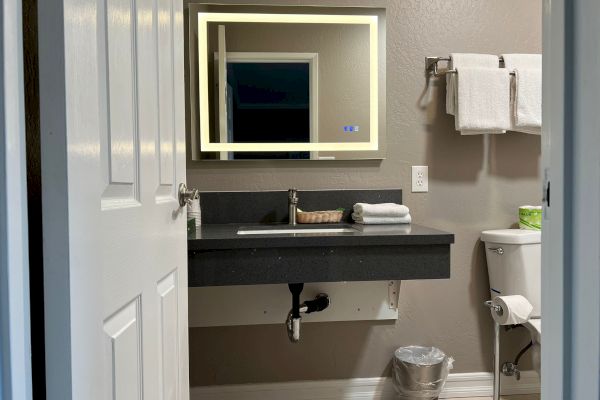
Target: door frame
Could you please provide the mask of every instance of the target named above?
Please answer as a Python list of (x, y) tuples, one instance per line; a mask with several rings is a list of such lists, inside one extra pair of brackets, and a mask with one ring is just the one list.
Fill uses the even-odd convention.
[[(214, 52), (214, 90), (219, 92), (219, 96), (215, 96), (215, 112), (216, 116), (215, 120), (220, 123), (219, 134), (220, 138), (219, 143), (231, 143), (227, 126), (227, 120), (228, 116), (223, 117), (221, 110), (225, 109), (227, 114), (227, 107), (222, 105), (227, 103), (226, 96), (221, 99), (221, 93), (219, 87), (227, 87), (223, 82), (227, 83), (226, 71), (228, 63), (243, 63), (247, 62), (258, 63), (300, 63), (307, 64), (309, 69), (309, 139), (310, 143), (318, 143), (319, 129), (318, 120), (319, 78), (318, 53), (308, 52), (229, 52), (225, 51), (225, 61), (223, 66), (218, 60), (222, 52)], [(220, 160), (228, 160), (233, 152), (220, 152)], [(310, 159), (318, 159), (319, 151), (310, 151)], [(221, 83), (221, 79), (225, 74), (225, 80)]]
[(543, 270), (542, 277), (543, 336), (542, 355), (542, 396), (543, 400), (558, 399), (599, 399), (600, 349), (600, 266), (600, 212), (597, 205), (600, 201), (600, 164), (597, 153), (600, 146), (600, 118), (597, 108), (600, 98), (600, 85), (596, 73), (600, 67), (600, 55), (597, 44), (600, 28), (597, 24), (600, 13), (600, 4), (594, 0), (544, 0), (544, 37), (543, 152), (543, 177), (551, 182), (550, 207), (546, 201), (543, 226), (542, 253)]
[(0, 64), (0, 166), (0, 247), (0, 400), (23, 399), (32, 399), (29, 283), (27, 196), (24, 94), (23, 48), (22, 33), (22, 9), (21, 0), (3, 0), (0, 6), (0, 59), (4, 60)]
[[(544, 400), (563, 398), (598, 398), (599, 388), (588, 383), (598, 381), (598, 324), (583, 317), (599, 318), (598, 270), (593, 268), (584, 269), (586, 265), (596, 266), (598, 246), (598, 212), (593, 212), (592, 218), (579, 207), (599, 199), (598, 190), (589, 190), (585, 179), (574, 179), (580, 171), (588, 175), (597, 172), (597, 157), (573, 157), (580, 151), (588, 155), (597, 143), (594, 137), (594, 103), (582, 103), (582, 110), (577, 110), (572, 106), (596, 94), (596, 77), (589, 78), (600, 66), (597, 53), (583, 51), (600, 32), (589, 19), (598, 16), (598, 5), (591, 1), (544, 0), (544, 99), (543, 172), (552, 182), (551, 206), (546, 209), (543, 236), (543, 273), (544, 340), (542, 363), (542, 395)], [(0, 78), (0, 161), (4, 167), (0, 172), (0, 271), (2, 286), (0, 290), (0, 361), (0, 399), (31, 398), (31, 385), (26, 189), (21, 4), (21, 0), (4, 0), (0, 9), (0, 49), (3, 60)], [(583, 234), (588, 239), (578, 241)], [(5, 98), (19, 101), (5, 102)]]

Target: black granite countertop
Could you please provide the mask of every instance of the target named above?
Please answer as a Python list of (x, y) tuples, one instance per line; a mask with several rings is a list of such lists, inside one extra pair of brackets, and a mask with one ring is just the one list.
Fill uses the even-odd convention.
[(212, 224), (202, 225), (200, 230), (188, 236), (188, 251), (196, 251), (226, 249), (261, 248), (304, 247), (371, 246), (434, 245), (454, 243), (454, 234), (415, 224), (381, 225), (339, 224), (298, 224), (295, 229), (346, 228), (351, 228), (352, 232), (324, 233), (290, 233), (241, 235), (237, 233), (241, 229), (263, 229), (267, 228), (280, 229), (294, 228), (286, 224)]
[[(203, 192), (200, 196), (203, 224), (197, 232), (188, 236), (188, 282), (191, 287), (209, 286), (320, 282), (427, 279), (446, 279), (450, 277), (450, 248), (454, 240), (454, 234), (414, 224), (382, 225), (367, 225), (353, 224), (350, 213), (356, 202), (402, 204), (401, 189), (384, 189), (380, 190), (347, 190), (299, 191), (299, 206), (305, 210), (327, 210), (345, 208), (341, 224), (299, 224), (295, 228), (288, 225), (287, 191), (245, 192)], [(310, 233), (238, 234), (239, 230), (302, 229), (345, 228), (345, 232)]]

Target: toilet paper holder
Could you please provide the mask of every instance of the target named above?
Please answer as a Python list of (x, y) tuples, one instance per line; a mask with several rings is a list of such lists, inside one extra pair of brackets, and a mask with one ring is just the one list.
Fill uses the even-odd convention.
[(495, 312), (499, 315), (502, 315), (503, 313), (503, 309), (500, 305), (492, 304), (494, 303), (490, 300), (484, 302), (484, 305)]

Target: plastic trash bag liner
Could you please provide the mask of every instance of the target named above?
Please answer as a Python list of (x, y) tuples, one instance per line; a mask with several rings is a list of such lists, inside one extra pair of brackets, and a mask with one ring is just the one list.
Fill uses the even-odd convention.
[(409, 346), (399, 348), (394, 352), (393, 363), (394, 384), (399, 399), (427, 399), (432, 400), (437, 399), (443, 387), (449, 372), (452, 368), (454, 360), (439, 349), (435, 347)]

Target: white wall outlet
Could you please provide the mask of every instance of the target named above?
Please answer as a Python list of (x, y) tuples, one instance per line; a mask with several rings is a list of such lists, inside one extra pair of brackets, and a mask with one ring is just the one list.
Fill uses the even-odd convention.
[(428, 192), (428, 166), (412, 166), (412, 192)]

